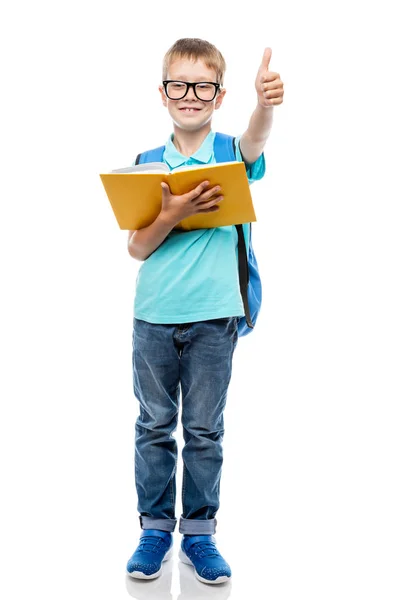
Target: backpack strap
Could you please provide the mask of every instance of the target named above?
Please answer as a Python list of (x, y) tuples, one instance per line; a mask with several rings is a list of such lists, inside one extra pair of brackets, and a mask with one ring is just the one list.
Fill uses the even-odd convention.
[(165, 145), (154, 149), (146, 151), (137, 155), (134, 165), (143, 163), (154, 162), (162, 162), (164, 152), (165, 148)]
[(214, 154), (216, 162), (223, 162), (236, 161), (235, 142), (235, 138), (226, 134), (216, 132), (214, 140)]
[(238, 251), (239, 273), (239, 278), (240, 290), (244, 308), (246, 321), (249, 328), (253, 329), (254, 327), (251, 317), (248, 299), (249, 270), (247, 253), (242, 225), (236, 225), (238, 236)]

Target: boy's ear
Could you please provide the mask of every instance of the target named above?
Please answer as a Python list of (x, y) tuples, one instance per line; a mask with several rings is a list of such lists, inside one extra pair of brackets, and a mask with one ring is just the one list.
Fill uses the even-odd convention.
[(167, 97), (165, 93), (164, 88), (161, 84), (158, 88), (160, 92), (163, 104), (166, 108), (167, 104)]
[(216, 98), (215, 103), (215, 110), (219, 109), (222, 103), (222, 102), (227, 90), (225, 88), (221, 88), (219, 93)]

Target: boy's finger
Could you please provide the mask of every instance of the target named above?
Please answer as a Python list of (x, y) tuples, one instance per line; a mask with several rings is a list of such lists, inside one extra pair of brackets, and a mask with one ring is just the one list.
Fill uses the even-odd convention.
[(207, 186), (209, 182), (203, 182), (200, 184), (190, 192), (187, 193), (187, 195), (188, 199), (193, 200), (195, 199), (202, 194), (204, 190)]
[(209, 182), (207, 181), (205, 182), (203, 182), (195, 189), (199, 192), (197, 193), (202, 193), (204, 190), (209, 184)]
[(198, 212), (201, 213), (215, 212), (219, 210), (219, 207), (217, 206), (213, 206), (213, 207), (206, 209), (199, 209)]

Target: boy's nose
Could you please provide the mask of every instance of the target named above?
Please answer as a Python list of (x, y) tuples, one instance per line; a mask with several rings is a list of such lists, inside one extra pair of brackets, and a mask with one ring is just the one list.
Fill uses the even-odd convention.
[(194, 92), (194, 90), (191, 86), (191, 88), (189, 88), (187, 93), (185, 97), (186, 98), (197, 100), (197, 98)]

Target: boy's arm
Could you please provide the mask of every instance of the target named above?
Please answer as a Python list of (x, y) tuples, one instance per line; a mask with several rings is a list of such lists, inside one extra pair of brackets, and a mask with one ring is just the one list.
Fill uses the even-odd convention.
[(243, 158), (246, 163), (251, 164), (255, 162), (263, 152), (264, 147), (272, 126), (273, 116), (273, 107), (264, 108), (258, 104), (252, 115), (247, 129), (240, 138), (240, 150)]
[(240, 139), (240, 149), (244, 160), (249, 164), (254, 163), (262, 153), (264, 147), (272, 126), (273, 112), (273, 106), (283, 103), (283, 84), (278, 73), (270, 71), (269, 66), (272, 52), (271, 48), (265, 48), (261, 64), (258, 70), (255, 82), (255, 86), (257, 94), (257, 105), (250, 119), (249, 126)]
[(128, 251), (131, 257), (141, 261), (146, 260), (164, 241), (177, 223), (167, 219), (161, 212), (152, 224), (139, 230), (130, 230), (128, 237)]

